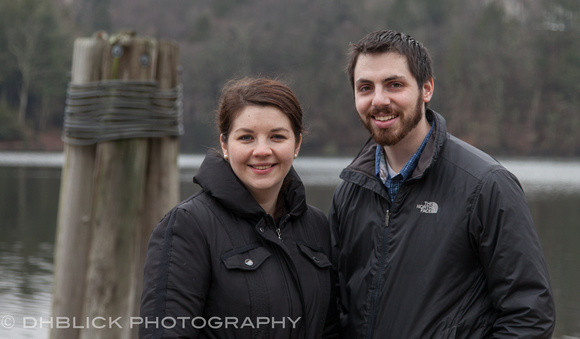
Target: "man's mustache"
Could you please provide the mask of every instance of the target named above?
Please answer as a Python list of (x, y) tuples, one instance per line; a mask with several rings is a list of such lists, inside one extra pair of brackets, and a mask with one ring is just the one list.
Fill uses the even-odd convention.
[(369, 113), (371, 114), (369, 115), (386, 114), (393, 114), (398, 112), (389, 105), (389, 106), (385, 106), (375, 107), (377, 106), (372, 107)]

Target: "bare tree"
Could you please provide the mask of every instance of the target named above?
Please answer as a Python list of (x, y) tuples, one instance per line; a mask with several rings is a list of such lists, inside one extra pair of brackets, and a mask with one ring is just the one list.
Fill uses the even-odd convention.
[(11, 28), (7, 30), (7, 38), (8, 50), (15, 56), (17, 65), (22, 78), (20, 89), (20, 100), (17, 119), (19, 127), (24, 127), (31, 83), (35, 69), (35, 60), (37, 57), (37, 47), (41, 32), (41, 28), (39, 22), (28, 19), (20, 25)]

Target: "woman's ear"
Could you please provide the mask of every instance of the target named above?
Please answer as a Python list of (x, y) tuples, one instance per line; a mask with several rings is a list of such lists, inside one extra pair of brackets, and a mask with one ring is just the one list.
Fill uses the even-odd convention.
[(227, 138), (223, 133), (221, 134), (220, 135), (220, 143), (224, 157), (227, 156)]
[(299, 137), (296, 142), (295, 153), (295, 159), (298, 156), (300, 149), (302, 141), (302, 133), (300, 133)]

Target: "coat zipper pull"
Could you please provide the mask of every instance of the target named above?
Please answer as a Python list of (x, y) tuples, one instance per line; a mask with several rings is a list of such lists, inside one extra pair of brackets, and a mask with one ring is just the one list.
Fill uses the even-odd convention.
[(286, 214), (280, 222), (278, 227), (276, 228), (276, 232), (278, 236), (279, 239), (282, 240), (281, 235), (281, 228), (280, 226), (286, 223), (290, 216), (289, 214)]
[(385, 220), (385, 227), (388, 227), (390, 216), (391, 212), (390, 214), (390, 210), (388, 210), (386, 211)]

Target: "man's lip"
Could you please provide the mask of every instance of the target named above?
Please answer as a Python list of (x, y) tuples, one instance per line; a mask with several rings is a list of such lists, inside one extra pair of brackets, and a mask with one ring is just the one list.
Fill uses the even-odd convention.
[[(375, 114), (377, 115), (372, 115), (372, 118), (377, 121), (382, 122), (386, 122), (397, 118), (399, 116), (396, 114)], [(387, 118), (389, 119), (384, 119), (382, 120), (377, 118)]]
[(393, 118), (388, 120), (383, 121), (379, 120), (376, 119), (376, 116), (372, 116), (372, 121), (374, 125), (378, 128), (382, 129), (385, 128), (389, 128), (393, 126), (398, 120), (399, 116), (397, 115), (393, 115)]

